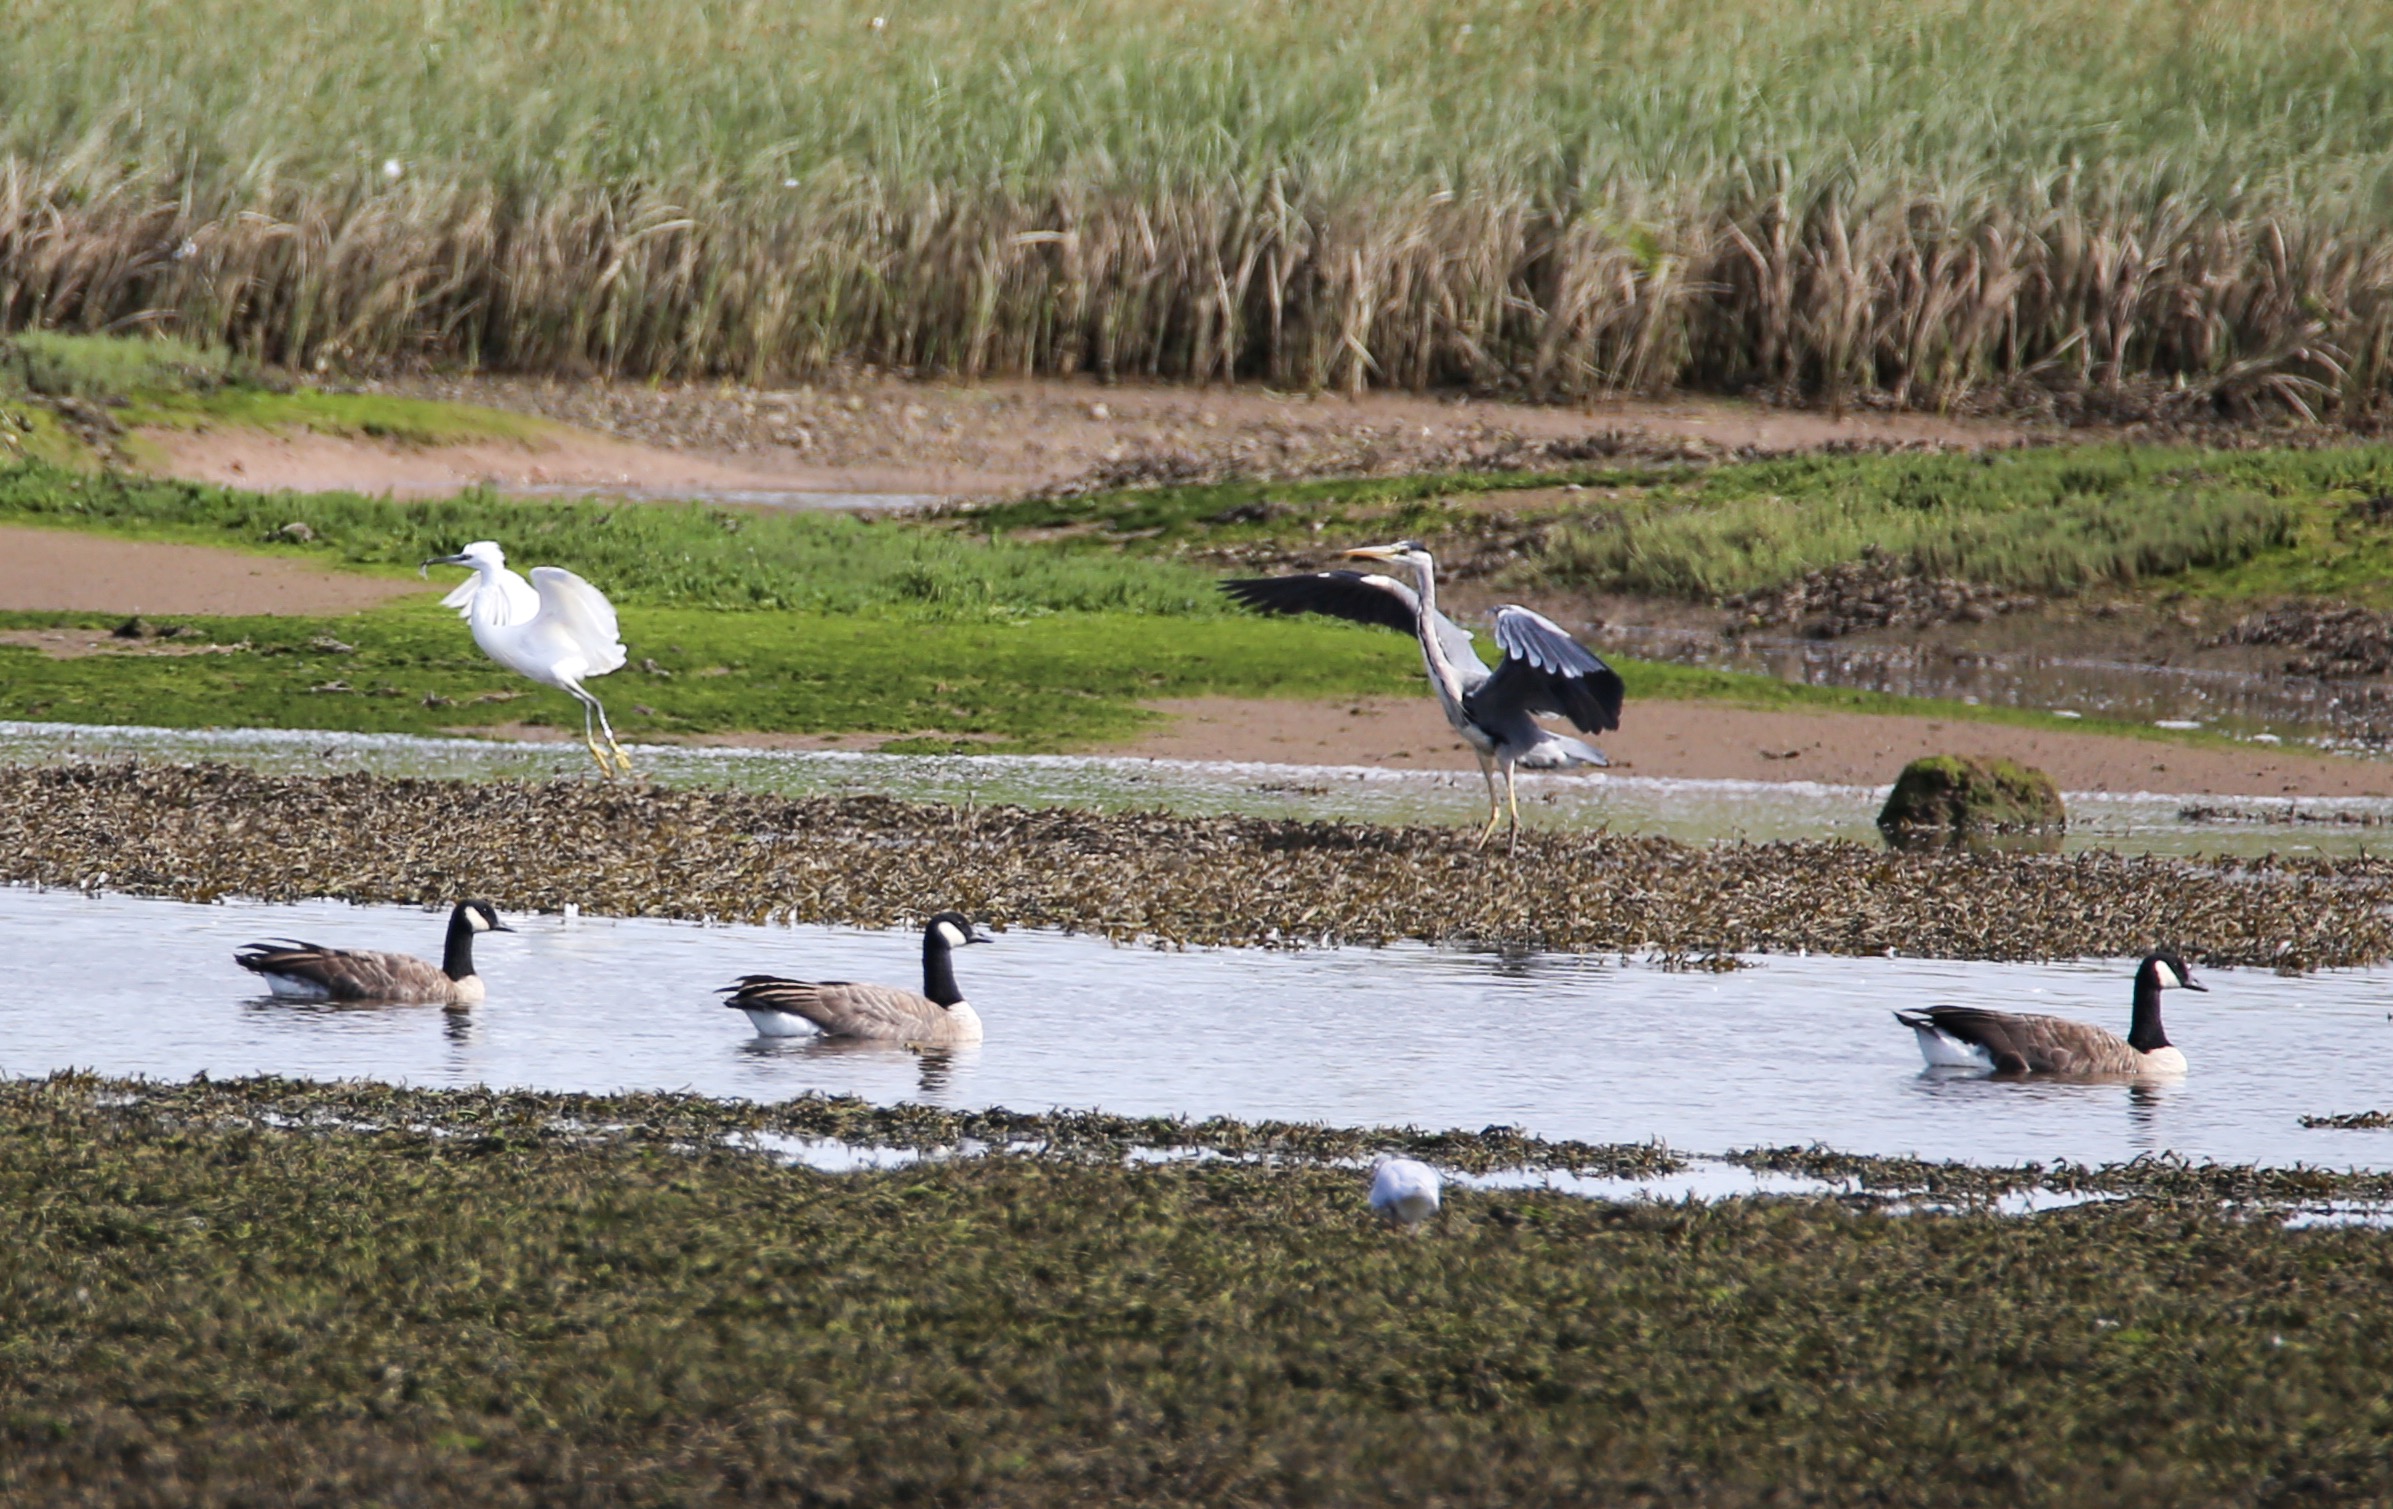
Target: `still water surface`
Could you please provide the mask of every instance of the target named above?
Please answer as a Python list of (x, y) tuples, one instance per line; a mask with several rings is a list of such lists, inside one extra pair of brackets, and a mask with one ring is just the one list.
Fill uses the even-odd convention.
[(1289, 952), (1120, 948), (1092, 938), (1019, 930), (961, 955), (958, 975), (989, 1026), (986, 1045), (945, 1058), (803, 1040), (765, 1044), (711, 993), (742, 972), (919, 983), (917, 933), (524, 916), (479, 947), (491, 998), (467, 1017), (425, 1007), (337, 1007), (273, 1001), (229, 957), (239, 943), (276, 935), (437, 955), (443, 914), (336, 903), (212, 905), (0, 887), (0, 1073), (29, 1076), (69, 1067), (164, 1078), (261, 1074), (597, 1092), (649, 1088), (772, 1101), (812, 1090), (962, 1107), (1061, 1108), (1466, 1129), (1514, 1123), (1544, 1137), (1663, 1142), (1688, 1153), (1813, 1142), (1851, 1152), (2004, 1163), (2061, 1159), (2097, 1163), (2166, 1152), (2231, 1162), (2393, 1168), (2393, 1133), (2303, 1130), (2300, 1115), (2393, 1105), (2393, 970), (2333, 972), (2292, 979), (2255, 971), (2208, 971), (2209, 995), (2172, 993), (2167, 1024), (2194, 1064), (2184, 1081), (2147, 1086), (2034, 1084), (1929, 1076), (1891, 1009), (1950, 1000), (2076, 1015), (2124, 1030), (2130, 966), (2114, 960), (2031, 966), (1905, 960), (1765, 957), (1731, 974), (1675, 973), (1606, 958), (1397, 947)]

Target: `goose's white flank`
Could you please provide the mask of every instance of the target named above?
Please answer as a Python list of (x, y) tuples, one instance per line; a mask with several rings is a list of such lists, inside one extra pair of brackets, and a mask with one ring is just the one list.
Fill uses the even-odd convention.
[(435, 558), (422, 563), (466, 566), (475, 573), (441, 599), (468, 622), (476, 644), (495, 662), (542, 685), (565, 691), (583, 705), (586, 744), (604, 774), (630, 773), (631, 763), (617, 742), (599, 699), (584, 688), (582, 681), (620, 669), (627, 657), (612, 604), (599, 590), (574, 573), (557, 567), (534, 567), (529, 582), (506, 566), (503, 550), (493, 541), (476, 541), (455, 555)]
[(1386, 1158), (1376, 1164), (1370, 1197), (1370, 1208), (1382, 1217), (1401, 1224), (1412, 1225), (1426, 1220), (1441, 1208), (1441, 1180), (1435, 1168), (1410, 1158)]
[(2093, 1077), (2183, 1074), (2188, 1066), (2183, 1053), (2168, 1040), (2161, 1020), (2161, 996), (2170, 987), (2206, 991), (2177, 954), (2158, 950), (2142, 959), (2135, 976), (2131, 1029), (2124, 1039), (2102, 1028), (2061, 1017), (1998, 1012), (1975, 1007), (1943, 1006), (1894, 1013), (1900, 1022), (1913, 1030), (1924, 1059), (1930, 1067), (1970, 1068), (2001, 1073)]

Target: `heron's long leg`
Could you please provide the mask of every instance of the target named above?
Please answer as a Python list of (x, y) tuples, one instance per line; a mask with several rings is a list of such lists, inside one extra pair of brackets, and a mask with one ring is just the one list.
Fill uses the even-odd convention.
[(1496, 785), (1494, 764), (1486, 754), (1476, 752), (1487, 787), (1490, 805), (1490, 816), (1477, 841), (1477, 846), (1482, 848), (1492, 835), (1502, 816), (1501, 799)]
[(596, 711), (599, 725), (605, 736), (607, 748), (612, 754), (620, 769), (620, 774), (629, 775), (633, 772), (632, 763), (617, 741), (613, 733), (602, 704), (592, 695), (589, 704)]
[(600, 748), (592, 722), (593, 713), (597, 712), (603, 718), (596, 699), (578, 687), (568, 687), (569, 692), (583, 705), (585, 725), (585, 744), (604, 776), (611, 777), (616, 773), (605, 752)]
[(1504, 764), (1505, 787), (1510, 811), (1510, 825), (1508, 845), (1508, 852), (1516, 852), (1520, 826), (1514, 765), (1507, 760)]

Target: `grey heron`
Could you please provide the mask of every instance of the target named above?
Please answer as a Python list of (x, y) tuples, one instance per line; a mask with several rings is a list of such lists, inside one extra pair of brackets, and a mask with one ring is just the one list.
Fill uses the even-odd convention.
[(344, 950), (293, 940), (250, 944), (236, 954), (236, 963), (262, 977), (275, 996), (310, 1000), (401, 1002), (433, 1002), (454, 1008), (474, 1005), (484, 998), (485, 988), (474, 967), (472, 943), (480, 932), (512, 932), (487, 901), (472, 900), (458, 903), (451, 913), (442, 965), (396, 952)]
[(1971, 1007), (1937, 1006), (1922, 1011), (1896, 1012), (1897, 1020), (1913, 1030), (1929, 1067), (1967, 1067), (2006, 1073), (2034, 1073), (2072, 1076), (2181, 1075), (2188, 1066), (2181, 1051), (2169, 1043), (2161, 1019), (2161, 994), (2166, 988), (2207, 989), (2195, 981), (2179, 955), (2159, 950), (2143, 959), (2135, 976), (2131, 1029), (2126, 1039), (2093, 1025), (2055, 1016), (2006, 1013)]
[[(557, 567), (535, 567), (529, 582), (506, 566), (502, 549), (493, 541), (476, 541), (457, 554), (424, 561), (420, 573), (432, 564), (466, 566), (476, 573), (441, 599), (469, 623), (475, 643), (497, 663), (541, 684), (563, 690), (583, 705), (586, 745), (605, 775), (630, 774), (632, 765), (616, 741), (600, 701), (582, 686), (582, 680), (619, 670), (627, 658), (612, 605), (599, 590), (574, 573)], [(592, 726), (593, 716), (607, 743), (602, 751)]]
[(882, 1040), (920, 1046), (946, 1046), (981, 1042), (982, 1022), (956, 983), (951, 962), (953, 949), (996, 940), (961, 913), (948, 911), (930, 918), (923, 935), (923, 991), (919, 993), (892, 986), (835, 981), (807, 982), (760, 975), (747, 976), (723, 991), (726, 1005), (744, 1011), (761, 1037), (786, 1037), (814, 1031), (826, 1037)]
[[(1619, 675), (1554, 622), (1527, 608), (1505, 604), (1492, 612), (1492, 628), (1502, 658), (1492, 672), (1480, 657), (1470, 633), (1437, 610), (1434, 557), (1417, 540), (1344, 551), (1346, 557), (1404, 565), (1416, 572), (1417, 588), (1386, 575), (1335, 569), (1285, 577), (1226, 580), (1221, 587), (1233, 600), (1257, 610), (1286, 614), (1312, 612), (1410, 632), (1417, 636), (1429, 681), (1450, 725), (1476, 753), (1488, 790), (1491, 814), (1478, 842), (1483, 846), (1510, 807), (1510, 841), (1516, 845), (1519, 827), (1515, 771), (1608, 765), (1600, 749), (1540, 726), (1538, 714), (1559, 714), (1584, 733), (1595, 734), (1619, 728), (1624, 689)], [(1504, 780), (1501, 798), (1495, 780), (1499, 770)]]

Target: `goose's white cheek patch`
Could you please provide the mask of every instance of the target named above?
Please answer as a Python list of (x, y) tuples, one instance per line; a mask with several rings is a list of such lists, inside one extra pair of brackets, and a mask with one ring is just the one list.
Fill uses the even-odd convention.
[(938, 926), (938, 931), (943, 941), (951, 948), (960, 948), (966, 946), (968, 941), (965, 936), (950, 923), (942, 922)]

